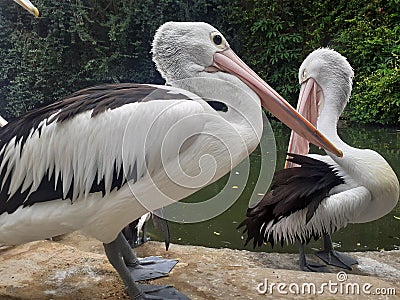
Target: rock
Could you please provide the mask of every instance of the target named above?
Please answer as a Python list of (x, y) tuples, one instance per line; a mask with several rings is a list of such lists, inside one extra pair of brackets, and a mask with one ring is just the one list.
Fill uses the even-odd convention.
[(0, 299), (116, 299), (125, 297), (124, 288), (105, 255), (89, 252), (85, 252), (73, 247), (50, 241), (38, 241), (15, 247), (8, 247), (0, 250)]
[[(172, 285), (193, 299), (265, 299), (273, 297), (275, 299), (307, 299), (311, 298), (326, 299), (338, 298), (351, 299), (399, 299), (399, 295), (383, 296), (373, 295), (378, 287), (388, 294), (400, 288), (400, 251), (376, 252), (357, 252), (349, 254), (359, 260), (360, 265), (350, 272), (338, 274), (339, 269), (332, 269), (332, 273), (310, 273), (298, 271), (298, 260), (296, 254), (263, 253), (226, 249), (215, 249), (196, 246), (171, 245), (169, 251), (165, 251), (164, 244), (157, 242), (149, 242), (135, 250), (139, 257), (158, 255), (168, 258), (176, 258), (180, 260), (169, 276), (152, 281), (153, 284)], [(15, 247), (0, 248), (0, 299), (128, 299), (123, 284), (105, 256), (101, 242), (75, 234), (64, 236), (60, 241), (39, 241)], [(271, 288), (264, 294), (260, 294), (257, 287), (261, 290), (265, 287), (265, 282)], [(371, 294), (363, 293), (362, 287), (366, 287)], [(327, 289), (331, 280), (331, 292)], [(323, 294), (317, 294), (323, 286)], [(297, 290), (299, 295), (293, 294)], [(359, 295), (356, 293), (360, 287)], [(335, 283), (337, 290), (335, 294)]]

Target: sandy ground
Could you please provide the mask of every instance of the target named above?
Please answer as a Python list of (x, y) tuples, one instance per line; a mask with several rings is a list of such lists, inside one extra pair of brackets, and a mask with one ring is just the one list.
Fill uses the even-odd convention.
[[(400, 299), (400, 251), (378, 252), (357, 252), (349, 254), (359, 260), (359, 265), (347, 273), (336, 274), (341, 270), (332, 268), (330, 273), (312, 273), (299, 271), (297, 254), (262, 253), (225, 249), (215, 249), (193, 246), (171, 245), (169, 252), (165, 251), (163, 243), (149, 242), (135, 250), (138, 256), (160, 255), (166, 258), (179, 258), (179, 262), (168, 277), (157, 279), (150, 283), (172, 285), (193, 299), (349, 299)], [(5, 247), (0, 249), (0, 300), (5, 299), (128, 299), (121, 281), (104, 254), (102, 243), (75, 233), (64, 237), (57, 241), (39, 241), (15, 247)], [(259, 293), (257, 286), (262, 293), (266, 282), (269, 287), (265, 294)], [(388, 295), (395, 291), (397, 295)]]

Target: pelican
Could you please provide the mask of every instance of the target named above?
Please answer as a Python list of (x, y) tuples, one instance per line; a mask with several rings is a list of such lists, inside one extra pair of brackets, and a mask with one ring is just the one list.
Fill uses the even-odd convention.
[(320, 258), (329, 264), (348, 269), (357, 261), (334, 250), (330, 238), (330, 234), (344, 227), (349, 223), (363, 223), (377, 220), (391, 211), (397, 204), (399, 197), (399, 182), (393, 170), (381, 155), (371, 149), (357, 149), (346, 144), (337, 133), (337, 122), (350, 97), (352, 86), (353, 71), (346, 58), (331, 49), (321, 48), (311, 53), (302, 64), (299, 70), (299, 82), (301, 86), (298, 105), (299, 112), (310, 120), (324, 134), (343, 151), (343, 157), (339, 158), (328, 151), (326, 156), (311, 154), (304, 156), (309, 152), (308, 141), (292, 132), (288, 150), (288, 168), (276, 172), (272, 185), (272, 190), (259, 202), (247, 211), (247, 218), (239, 225), (244, 227), (248, 234), (246, 244), (253, 239), (253, 246), (260, 245), (264, 242), (275, 244), (300, 242), (300, 267), (306, 271), (324, 271), (326, 265), (315, 265), (307, 263), (304, 252), (304, 244), (313, 239), (324, 238), (324, 250), (317, 253)]
[[(129, 223), (145, 214), (180, 200), (222, 177), (255, 149), (261, 136), (263, 126), (261, 104), (268, 109), (287, 125), (315, 144), (341, 156), (341, 151), (332, 144), (236, 56), (221, 33), (209, 24), (188, 22), (167, 22), (156, 31), (152, 47), (153, 61), (168, 85), (132, 84), (102, 85), (81, 90), (62, 100), (20, 116), (0, 129), (0, 244), (14, 245), (68, 233), (78, 230), (104, 243), (105, 253), (123, 281), (130, 298), (137, 299), (148, 297), (146, 290), (135, 283), (136, 278), (130, 271), (143, 269), (120, 231)], [(228, 108), (222, 111), (216, 111), (207, 101), (219, 101)], [(149, 292), (153, 296), (162, 290), (157, 288)]]

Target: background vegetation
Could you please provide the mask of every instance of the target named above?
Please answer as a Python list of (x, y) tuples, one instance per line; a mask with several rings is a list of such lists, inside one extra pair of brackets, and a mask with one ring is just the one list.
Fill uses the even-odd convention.
[(292, 103), (296, 104), (299, 88), (297, 78), (298, 67), (306, 56), (315, 48), (329, 46), (340, 52), (348, 58), (356, 73), (352, 98), (343, 118), (359, 123), (400, 124), (400, 0), (383, 1), (379, 0), (322, 0), (316, 1), (272, 0), (214, 0), (210, 1), (132, 0), (72, 0), (68, 1), (34, 0), (42, 15), (36, 20), (9, 0), (0, 2), (0, 114), (7, 118), (11, 118), (31, 109), (54, 101), (83, 87), (106, 82), (146, 82), (163, 83), (151, 61), (149, 50), (154, 33), (160, 24), (169, 20), (184, 21), (203, 21), (211, 23), (224, 33), (237, 53), (272, 86)]

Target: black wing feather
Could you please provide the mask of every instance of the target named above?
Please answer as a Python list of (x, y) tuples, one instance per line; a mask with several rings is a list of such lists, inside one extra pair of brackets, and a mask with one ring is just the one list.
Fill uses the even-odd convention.
[[(125, 84), (111, 84), (92, 87), (81, 90), (73, 94), (66, 98), (46, 106), (27, 113), (17, 118), (6, 125), (0, 128), (0, 150), (11, 142), (14, 137), (16, 139), (14, 146), (19, 142), (21, 143), (21, 153), (25, 143), (33, 131), (37, 130), (41, 133), (41, 124), (44, 120), (49, 124), (55, 122), (64, 122), (71, 119), (75, 116), (88, 111), (92, 111), (91, 117), (93, 118), (108, 110), (115, 109), (129, 103), (140, 102), (156, 99), (183, 99), (190, 100), (187, 95), (174, 93), (170, 93), (170, 90), (142, 84), (123, 83)], [(37, 190), (29, 194), (30, 188), (23, 192), (21, 187), (11, 198), (8, 193), (11, 181), (11, 174), (6, 177), (7, 162), (0, 174), (0, 183), (4, 182), (3, 187), (0, 191), (0, 215), (6, 212), (10, 214), (14, 212), (21, 206), (30, 206), (36, 203), (50, 201), (58, 199), (72, 199), (73, 192), (73, 179), (65, 198), (63, 195), (61, 179), (59, 177), (57, 185), (55, 181), (55, 175), (50, 176), (46, 173)], [(122, 175), (122, 167), (118, 173), (116, 164), (114, 164), (113, 179), (111, 186), (111, 190), (118, 189), (128, 180)], [(102, 192), (103, 197), (106, 193), (104, 177), (97, 183), (97, 174), (89, 193)], [(137, 180), (136, 170), (133, 170), (132, 176), (128, 174), (129, 180)], [(0, 156), (0, 163), (4, 158), (4, 152)]]
[[(244, 232), (247, 232), (246, 244), (253, 239), (253, 248), (257, 245), (261, 246), (263, 242), (269, 242), (273, 246), (276, 242), (271, 235), (265, 234), (267, 225), (271, 222), (275, 224), (281, 219), (290, 215), (295, 212), (303, 209), (307, 209), (305, 226), (310, 221), (319, 205), (333, 187), (344, 183), (344, 181), (330, 165), (322, 161), (301, 155), (289, 153), (290, 158), (286, 159), (300, 166), (281, 170), (276, 172), (272, 184), (271, 191), (264, 196), (264, 198), (253, 207), (249, 208), (246, 215), (247, 217), (237, 228), (245, 226)], [(311, 236), (304, 242), (308, 242), (312, 237), (319, 238), (316, 236)], [(283, 238), (279, 241), (283, 244)]]

